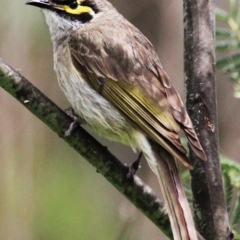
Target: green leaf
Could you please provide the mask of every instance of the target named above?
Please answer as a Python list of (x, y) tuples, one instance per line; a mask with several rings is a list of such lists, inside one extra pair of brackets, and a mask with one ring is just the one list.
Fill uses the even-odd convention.
[(240, 164), (237, 163), (226, 157), (222, 156), (221, 157), (221, 164), (223, 172), (224, 177), (225, 187), (226, 200), (228, 211), (230, 210), (230, 205), (234, 187), (237, 192), (237, 198), (233, 212), (231, 223), (233, 230), (234, 236), (235, 234), (234, 239), (239, 239), (239, 238), (235, 236), (239, 236), (239, 234), (237, 231), (237, 226), (240, 222)]
[(238, 193), (238, 197), (236, 203), (235, 209), (234, 210), (232, 219), (231, 224), (233, 227), (234, 229), (234, 226), (238, 224), (240, 221), (240, 193)]
[(236, 14), (236, 0), (229, 0), (229, 9), (230, 17), (234, 18), (234, 17)]
[(225, 198), (228, 213), (229, 211), (230, 213), (231, 207), (231, 203), (233, 192), (233, 186), (232, 186), (230, 177), (229, 177), (227, 172), (225, 171), (223, 171), (224, 181)]
[(228, 12), (225, 11), (225, 10), (218, 8), (216, 8), (215, 11), (216, 19), (219, 21), (227, 22), (230, 16), (229, 16)]
[(229, 65), (223, 68), (222, 70), (227, 73), (240, 72), (240, 64), (229, 64)]
[(216, 63), (216, 67), (218, 68), (222, 68), (228, 66), (228, 65), (236, 62), (240, 62), (240, 53), (238, 53), (221, 59), (219, 59)]
[(240, 190), (240, 164), (237, 163), (233, 161), (226, 157), (222, 156), (221, 160), (222, 166), (223, 171), (227, 173), (231, 181), (231, 184), (236, 188), (239, 190)]
[(234, 88), (234, 97), (239, 98), (240, 98), (240, 86), (238, 83)]
[(216, 44), (216, 50), (219, 51), (233, 50), (238, 49), (240, 48), (240, 44), (239, 41), (235, 40), (231, 40), (229, 41), (223, 40), (225, 41), (218, 41)]
[[(216, 51), (223, 51), (236, 50), (240, 49), (240, 0), (229, 0), (229, 12), (218, 8), (217, 7), (215, 15), (217, 20), (222, 22), (228, 25), (229, 29), (225, 27), (226, 28), (216, 28), (216, 35), (217, 39), (222, 39), (221, 41), (217, 41), (216, 46)], [(240, 53), (236, 53), (232, 55), (219, 59), (216, 63), (216, 67), (222, 69), (223, 72), (230, 74), (229, 79), (237, 83), (234, 87), (234, 97), (240, 98)]]
[(230, 75), (230, 80), (236, 82), (238, 82), (240, 79), (240, 72), (235, 72)]
[(236, 35), (231, 29), (223, 28), (217, 28), (216, 31), (216, 37), (219, 38), (232, 38), (236, 37)]
[(235, 20), (239, 26), (240, 22), (240, 4), (239, 0), (238, 1), (238, 3), (235, 7), (236, 11)]

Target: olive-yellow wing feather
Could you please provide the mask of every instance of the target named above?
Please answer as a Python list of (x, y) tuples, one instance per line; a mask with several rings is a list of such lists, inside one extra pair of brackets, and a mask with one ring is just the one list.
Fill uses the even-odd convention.
[[(131, 36), (128, 36), (129, 31), (122, 31), (123, 36), (114, 39), (114, 34), (119, 35), (116, 27), (116, 32), (111, 30), (112, 36), (104, 35), (107, 31), (101, 31), (101, 27), (97, 28), (99, 29), (92, 31), (90, 35), (87, 30), (80, 33), (72, 34), (71, 38), (69, 42), (71, 56), (75, 67), (87, 82), (100, 94), (109, 101), (117, 108), (140, 130), (148, 137), (163, 146), (169, 152), (178, 159), (182, 161), (188, 168), (193, 168), (186, 155), (186, 151), (180, 142), (179, 131), (183, 129), (194, 152), (202, 159), (206, 161), (206, 156), (200, 144), (189, 117), (178, 94), (172, 85), (159, 60), (150, 42), (138, 31), (134, 32), (135, 42), (131, 41)], [(121, 43), (124, 39), (125, 43)]]

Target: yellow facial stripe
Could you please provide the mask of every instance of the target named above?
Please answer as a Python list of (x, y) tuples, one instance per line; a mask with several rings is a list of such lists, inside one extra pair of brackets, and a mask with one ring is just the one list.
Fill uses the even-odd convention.
[(71, 9), (69, 6), (65, 5), (63, 7), (65, 11), (71, 14), (79, 15), (83, 13), (91, 13), (92, 9), (90, 7), (84, 6), (80, 6), (80, 5), (75, 9)]
[(71, 14), (78, 15), (85, 13), (91, 13), (92, 11), (92, 9), (90, 7), (86, 6), (81, 6), (81, 4), (82, 0), (77, 0), (78, 5), (76, 9), (73, 9), (71, 8), (67, 5), (61, 5), (61, 7), (63, 7), (66, 12)]

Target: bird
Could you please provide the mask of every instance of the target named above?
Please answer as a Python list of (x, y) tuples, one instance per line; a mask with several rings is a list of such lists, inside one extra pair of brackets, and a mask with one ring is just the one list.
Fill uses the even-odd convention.
[(121, 15), (111, 3), (106, 0), (29, 0), (27, 4), (41, 8), (50, 32), (53, 48), (54, 69), (56, 73), (59, 85), (77, 115), (87, 123), (92, 129), (105, 138), (131, 146), (133, 150), (142, 152), (146, 159), (151, 169), (157, 176), (166, 206), (175, 240), (196, 240), (197, 236), (190, 208), (182, 186), (178, 171), (177, 160), (190, 169), (194, 167), (187, 156), (187, 152), (180, 140), (180, 132), (183, 131), (193, 152), (202, 160), (208, 160), (201, 145), (190, 118), (178, 93), (175, 89), (166, 73), (152, 44), (138, 29)]

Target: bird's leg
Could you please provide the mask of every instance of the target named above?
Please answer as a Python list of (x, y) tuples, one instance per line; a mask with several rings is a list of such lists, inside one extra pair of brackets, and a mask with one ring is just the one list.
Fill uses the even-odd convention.
[(133, 178), (133, 177), (136, 173), (139, 168), (140, 163), (142, 155), (142, 153), (141, 151), (138, 157), (129, 167), (128, 172), (126, 176), (126, 178), (127, 180)]
[(62, 137), (66, 137), (71, 136), (75, 129), (81, 125), (82, 124), (86, 124), (86, 121), (79, 116), (75, 113), (72, 107), (70, 107), (66, 109), (65, 112), (68, 116), (72, 118), (73, 122), (71, 123), (69, 127), (64, 133)]

